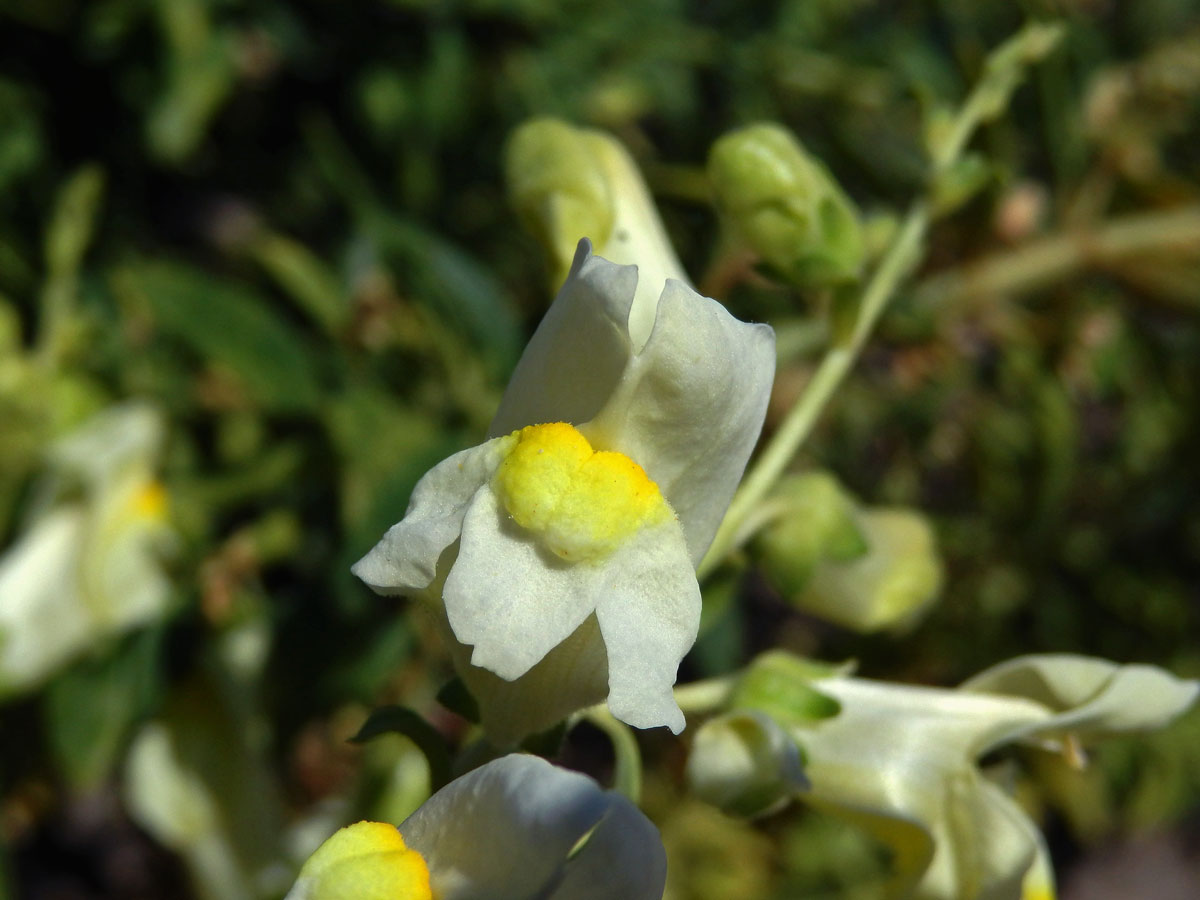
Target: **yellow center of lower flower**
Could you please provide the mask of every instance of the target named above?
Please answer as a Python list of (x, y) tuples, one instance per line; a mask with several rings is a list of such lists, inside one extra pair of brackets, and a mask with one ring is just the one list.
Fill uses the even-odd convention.
[(168, 502), (166, 489), (162, 484), (156, 481), (151, 481), (142, 487), (135, 495), (132, 502), (134, 513), (139, 517), (151, 519), (163, 519), (166, 513)]
[(585, 437), (572, 425), (560, 422), (526, 427), (512, 434), (516, 441), (497, 471), (492, 485), (511, 518), (519, 525), (538, 534), (547, 547), (563, 559), (574, 561), (605, 557), (645, 525), (666, 521), (673, 513), (659, 489), (640, 466), (624, 454), (611, 451), (594, 451)]
[(390, 824), (362, 821), (341, 829), (324, 842), (302, 867), (296, 885), (288, 896), (288, 900), (432, 900), (429, 870), (421, 854), (407, 847), (396, 827)]

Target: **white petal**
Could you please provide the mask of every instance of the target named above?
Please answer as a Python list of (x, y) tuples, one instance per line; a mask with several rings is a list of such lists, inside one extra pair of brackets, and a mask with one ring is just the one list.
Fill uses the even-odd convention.
[(97, 491), (89, 513), (90, 520), (78, 572), (84, 602), (106, 632), (117, 631), (155, 619), (163, 613), (170, 598), (171, 585), (162, 568), (161, 559), (173, 536), (164, 517), (138, 512), (139, 498), (152, 486), (145, 472), (127, 471), (113, 476), (110, 481)]
[(666, 854), (657, 830), (641, 811), (623, 796), (609, 791), (610, 808), (577, 856), (568, 863), (565, 878), (551, 896), (551, 900), (661, 900), (665, 887), (667, 864)]
[(597, 248), (597, 254), (617, 264), (631, 264), (637, 266), (637, 284), (635, 297), (629, 317), (629, 332), (635, 352), (640, 352), (653, 328), (657, 303), (668, 278), (688, 281), (658, 214), (656, 206), (632, 157), (621, 142), (606, 134), (595, 132), (592, 149), (609, 182), (613, 207), (613, 226), (603, 244)]
[(1052, 717), (1011, 734), (1007, 739), (1051, 732), (1075, 732), (1085, 736), (1116, 732), (1143, 730), (1160, 727), (1191, 706), (1200, 692), (1200, 682), (1180, 679), (1157, 667), (1139, 664), (1121, 665), (1104, 660), (1068, 654), (1045, 654), (1019, 657), (986, 670), (963, 684), (961, 690), (1028, 698), (1044, 705), (1054, 713)]
[(693, 564), (703, 556), (727, 507), (759, 435), (774, 375), (774, 332), (767, 326), (739, 322), (716, 301), (703, 297), (681, 282), (669, 280), (659, 301), (654, 328), (642, 352), (632, 359), (613, 395), (592, 420), (579, 427), (597, 449), (621, 451), (641, 465), (654, 480), (681, 520)]
[(605, 564), (566, 563), (544, 548), (538, 539), (510, 520), (489, 485), (479, 490), (463, 521), (459, 554), (446, 580), (443, 597), (449, 623), (458, 640), (474, 647), (471, 664), (488, 669), (508, 681), (520, 677), (579, 626), (595, 607), (597, 595), (604, 587), (607, 577)]
[(973, 770), (965, 770), (947, 781), (943, 801), (944, 814), (934, 825), (935, 855), (916, 893), (930, 900), (1020, 900), (1024, 876), (1036, 858), (1040, 840), (1035, 827), (1021, 808), (997, 786), (985, 780)]
[(474, 647), (470, 662), (510, 681), (521, 677), (571, 634), (595, 610), (606, 648), (608, 661), (609, 706), (617, 717), (639, 728), (668, 724), (678, 732), (684, 724), (671, 690), (680, 660), (694, 642), (700, 611), (699, 591), (678, 523), (673, 520), (635, 533), (607, 558), (571, 564), (559, 559), (507, 519), (489, 486), (479, 492), (464, 521), (459, 553), (442, 592), (448, 620), (457, 640)]
[(51, 464), (56, 468), (84, 479), (90, 487), (101, 488), (125, 466), (150, 466), (156, 458), (163, 439), (165, 428), (162, 418), (152, 406), (137, 402), (128, 402), (100, 411), (54, 445), (50, 453)]
[(429, 867), (434, 896), (441, 900), (523, 900), (547, 896), (563, 877), (567, 856), (576, 842), (604, 817), (610, 806), (609, 798), (587, 777), (554, 767), (538, 757), (513, 754), (487, 764), (448, 784), (399, 826), (405, 843), (423, 855)]
[[(739, 322), (720, 304), (669, 278), (656, 305), (635, 299), (638, 271), (591, 255), (589, 242), (581, 241), (571, 272), (519, 362), (489, 432), (494, 437), (527, 425), (561, 420), (577, 425), (598, 449), (615, 450), (633, 458), (656, 481), (682, 521), (693, 562), (698, 562), (713, 537), (759, 435), (774, 375), (774, 336), (770, 327)], [(655, 325), (639, 350), (640, 338), (651, 318)]]
[(632, 353), (627, 327), (638, 275), (633, 267), (616, 265), (591, 254), (591, 244), (585, 239), (580, 242), (571, 271), (517, 364), (489, 430), (489, 437), (501, 436), (528, 425), (559, 421), (577, 424), (591, 419), (602, 407), (621, 378)]
[(456, 670), (479, 705), (481, 722), (492, 744), (500, 748), (512, 747), (528, 735), (547, 730), (577, 710), (603, 701), (607, 695), (607, 656), (595, 617), (590, 615), (579, 628), (524, 675), (512, 681), (506, 681), (488, 670), (469, 664), (470, 649), (457, 641), (446, 622), (444, 627)]
[[(811, 781), (810, 801), (862, 824), (894, 848), (901, 879), (907, 884), (921, 878), (931, 897), (953, 898), (966, 877), (964, 859), (987, 852), (986, 829), (1008, 821), (1009, 807), (994, 809), (993, 798), (977, 793), (982, 783), (974, 765), (979, 748), (1026, 722), (1044, 720), (1050, 715), (1044, 707), (1026, 700), (960, 694), (952, 691), (878, 683), (859, 679), (837, 678), (818, 681), (815, 686), (843, 704), (839, 714), (796, 732), (806, 756), (805, 771)], [(964, 892), (962, 898), (983, 896)]]
[(999, 738), (1029, 723), (1045, 722), (1051, 714), (1045, 707), (1028, 699), (968, 694), (950, 690), (891, 684), (855, 678), (830, 678), (813, 683), (815, 688), (841, 702), (842, 712), (804, 732), (805, 747), (810, 735), (824, 745), (834, 743), (866, 765), (950, 770), (974, 761), (982, 750), (994, 745)]
[(505, 438), (499, 438), (452, 455), (429, 471), (416, 485), (403, 519), (389, 530), (373, 549), (354, 565), (351, 571), (379, 594), (394, 594), (423, 589), (433, 581), (439, 557), (459, 536), (466, 511), (476, 492), (489, 480), (504, 457), (509, 443)]
[(609, 577), (595, 610), (607, 651), (609, 666), (609, 707), (614, 716), (635, 727), (646, 728), (665, 725), (677, 734), (684, 728), (684, 717), (674, 699), (672, 690), (680, 661), (694, 643), (699, 623), (701, 604), (700, 594), (681, 529), (672, 521), (644, 530), (616, 551), (604, 567)]
[(98, 628), (80, 593), (77, 580), (85, 530), (85, 512), (77, 506), (66, 506), (44, 516), (0, 558), (0, 695), (31, 687), (83, 648)]

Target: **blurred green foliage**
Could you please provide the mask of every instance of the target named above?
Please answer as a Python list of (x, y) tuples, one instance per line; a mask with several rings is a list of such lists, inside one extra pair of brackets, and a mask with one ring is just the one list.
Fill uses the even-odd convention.
[[(904, 638), (855, 635), (797, 613), (754, 572), (713, 582), (728, 601), (682, 674), (708, 676), (774, 645), (833, 660), (857, 657), (866, 675), (947, 685), (1018, 652), (1077, 651), (1200, 674), (1200, 419), (1200, 134), (1200, 15), (1189, 0), (943, 4), (815, 1), (601, 4), (567, 0), (386, 0), (349, 4), (296, 0), (6, 0), (0, 4), (0, 540), (13, 541), (30, 509), (47, 446), (111, 402), (132, 396), (155, 402), (170, 423), (164, 480), (181, 546), (169, 566), (178, 597), (166, 622), (95, 646), (40, 691), (0, 707), (0, 875), (11, 897), (44, 888), (65, 852), (81, 873), (74, 896), (184, 896), (179, 866), (145, 845), (141, 880), (101, 864), (121, 828), (86, 849), (61, 847), (84, 800), (139, 786), (127, 749), (173, 758), (177, 777), (214, 803), (205, 828), (229, 827), (197, 858), (213, 872), (204, 896), (272, 896), (287, 886), (285, 872), (354, 809), (403, 808), (414, 793), (410, 747), (362, 753), (345, 745), (374, 703), (404, 703), (452, 735), (463, 727), (432, 700), (450, 670), (427, 626), (353, 581), (347, 569), (403, 512), (411, 487), (431, 464), (480, 438), (525, 338), (547, 304), (541, 262), (504, 201), (502, 145), (514, 127), (532, 115), (553, 115), (615, 132), (643, 162), (681, 256), (699, 283), (742, 317), (770, 321), (782, 335), (777, 407), (782, 411), (812, 367), (821, 327), (809, 297), (769, 279), (722, 243), (702, 168), (711, 144), (730, 129), (760, 120), (783, 121), (878, 225), (924, 184), (929, 125), (977, 79), (985, 54), (1029, 17), (1062, 17), (1067, 39), (939, 189), (956, 213), (936, 226), (926, 261), (807, 448), (804, 463), (831, 470), (864, 502), (918, 507), (934, 521), (946, 567), (944, 600)], [(879, 854), (826, 820), (792, 813), (757, 833), (701, 807), (654, 801), (678, 787), (659, 783), (649, 797), (684, 873), (670, 897), (874, 896)], [(1200, 801), (1195, 712), (1184, 728), (1104, 752), (1084, 788), (1056, 775), (1044, 800), (1074, 828), (1056, 847), (1066, 860), (1110, 831), (1172, 821)], [(298, 824), (276, 840), (236, 843), (251, 821)], [(686, 873), (689, 858), (712, 867), (725, 860), (708, 878)], [(105, 821), (125, 822), (128, 812), (111, 803)]]

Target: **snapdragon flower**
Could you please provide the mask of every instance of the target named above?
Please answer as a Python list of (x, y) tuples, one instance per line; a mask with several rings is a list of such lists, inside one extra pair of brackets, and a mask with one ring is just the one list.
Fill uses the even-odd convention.
[(405, 516), (352, 570), (373, 589), (384, 594), (420, 594), (432, 602), (448, 632), (456, 668), (480, 705), (483, 725), (497, 745), (509, 744), (605, 697), (614, 716), (638, 728), (667, 725), (678, 734), (685, 722), (671, 692), (678, 665), (696, 637), (701, 602), (694, 570), (711, 541), (757, 439), (774, 374), (773, 333), (769, 326), (745, 324), (680, 280), (669, 279), (655, 291), (639, 290), (639, 269), (597, 258), (583, 239), (565, 282), (514, 371), (485, 443), (452, 456), (428, 472), (414, 490)]
[(160, 560), (173, 535), (166, 518), (167, 493), (154, 475), (164, 431), (159, 414), (144, 405), (130, 403), (103, 411), (50, 447), (47, 466), (28, 525), (0, 561), (0, 696), (33, 689), (90, 646), (164, 614), (171, 588)]
[(526, 900), (657, 900), (663, 895), (667, 859), (656, 829), (628, 799), (612, 791), (603, 791), (587, 776), (562, 770), (537, 757), (513, 754), (476, 768), (439, 791), (399, 826), (363, 821), (337, 831), (307, 860), (286, 900)]
[(1055, 896), (1052, 872), (1041, 833), (1019, 805), (977, 766), (980, 759), (999, 747), (1019, 742), (1058, 752), (1108, 734), (1159, 728), (1194, 703), (1200, 686), (1149, 665), (1118, 665), (1104, 660), (1064, 654), (1024, 656), (993, 667), (952, 690), (890, 684), (849, 677), (813, 681), (813, 687), (841, 703), (839, 714), (792, 732), (803, 746), (811, 789), (805, 798), (813, 805), (845, 816), (881, 838), (895, 853), (899, 893), (940, 900), (1051, 900)]
[(700, 797), (734, 814), (752, 816), (772, 812), (796, 797), (864, 828), (891, 849), (895, 874), (888, 896), (943, 900), (1054, 900), (1053, 874), (1040, 831), (981, 760), (1006, 745), (1023, 744), (1076, 758), (1082, 744), (1116, 733), (1160, 728), (1196, 702), (1200, 685), (1150, 665), (1119, 665), (1105, 660), (1065, 654), (1028, 655), (994, 666), (954, 689), (899, 685), (852, 677), (845, 667), (826, 667), (777, 651), (764, 654), (731, 684), (720, 713), (697, 729), (687, 767), (688, 784)]

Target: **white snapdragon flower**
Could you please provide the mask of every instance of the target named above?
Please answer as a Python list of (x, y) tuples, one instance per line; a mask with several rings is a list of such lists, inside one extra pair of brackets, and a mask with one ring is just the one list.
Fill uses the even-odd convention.
[(0, 560), (0, 696), (31, 689), (94, 643), (156, 618), (165, 610), (171, 590), (159, 558), (172, 534), (166, 520), (166, 492), (154, 474), (162, 438), (162, 422), (154, 410), (132, 403), (101, 412), (51, 448), (37, 506), (26, 529)]
[(656, 291), (638, 290), (639, 270), (595, 257), (584, 239), (565, 282), (517, 366), (485, 443), (456, 454), (431, 470), (415, 488), (405, 516), (353, 570), (380, 594), (423, 594), (441, 603), (460, 674), (479, 702), (484, 726), (498, 744), (508, 744), (606, 696), (613, 715), (636, 727), (667, 726), (678, 733), (685, 723), (671, 692), (678, 664), (696, 638), (701, 600), (694, 570), (711, 541), (761, 428), (774, 371), (773, 333), (768, 326), (740, 323), (719, 304), (672, 278)]
[(655, 827), (627, 798), (601, 789), (587, 776), (562, 770), (537, 757), (515, 754), (491, 762), (451, 782), (397, 827), (383, 823), (359, 822), (335, 833), (307, 860), (286, 900), (525, 900), (660, 900), (667, 875), (665, 852)]
[(841, 703), (839, 714), (792, 732), (803, 746), (811, 789), (805, 798), (815, 806), (835, 812), (867, 828), (892, 848), (898, 872), (898, 893), (939, 900), (1048, 900), (1055, 896), (1051, 870), (1040, 831), (1013, 799), (977, 767), (981, 757), (1006, 744), (1026, 742), (1052, 750), (1064, 748), (1064, 740), (1086, 740), (1118, 732), (1160, 727), (1194, 703), (1200, 686), (1148, 665), (1123, 665), (1074, 655), (1032, 655), (1012, 660), (985, 671), (954, 690), (895, 685), (848, 677), (813, 681), (813, 687)]

